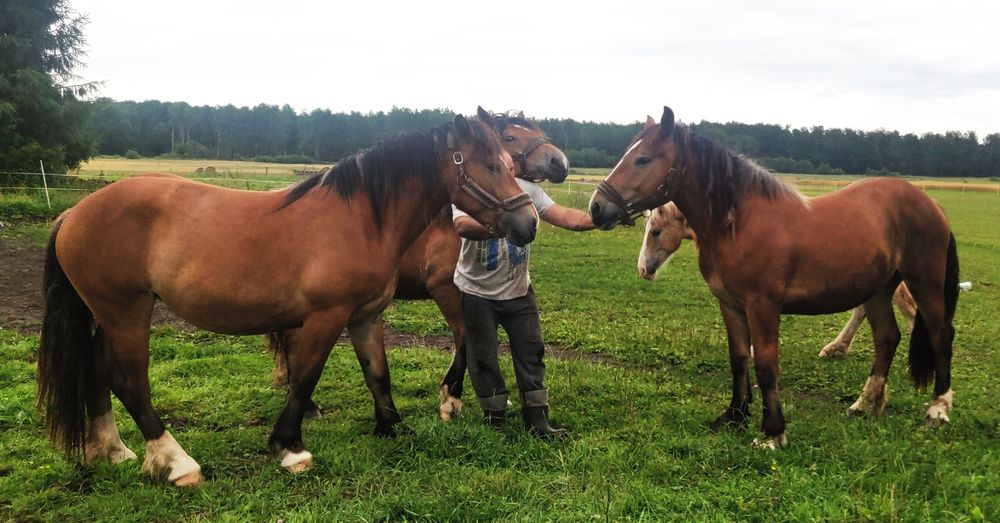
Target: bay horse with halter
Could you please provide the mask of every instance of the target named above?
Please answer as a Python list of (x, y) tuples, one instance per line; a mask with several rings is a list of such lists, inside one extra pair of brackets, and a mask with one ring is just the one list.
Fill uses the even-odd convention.
[(38, 357), (39, 405), (45, 407), (47, 432), (70, 455), (81, 455), (88, 464), (105, 458), (113, 462), (136, 457), (119, 436), (111, 409), (110, 392), (120, 399), (146, 439), (145, 473), (164, 476), (176, 486), (201, 482), (200, 466), (180, 447), (153, 409), (148, 376), (150, 315), (155, 300), (160, 299), (180, 317), (201, 328), (228, 334), (256, 334), (301, 327), (299, 342), (287, 356), (291, 380), (284, 408), (268, 440), (286, 470), (298, 473), (311, 467), (312, 457), (301, 440), (302, 415), (333, 345), (346, 325), (375, 404), (376, 433), (390, 436), (401, 419), (393, 403), (384, 351), (381, 313), (393, 296), (400, 257), (449, 200), (518, 245), (533, 241), (538, 216), (512, 176), (511, 161), (490, 124), (457, 118), (435, 129), (401, 135), (347, 158), (326, 174), (317, 174), (281, 192), (248, 192), (211, 186), (168, 175), (140, 175), (121, 180), (89, 195), (54, 222), (45, 261), (46, 305)]
[[(680, 247), (683, 240), (696, 240), (695, 234), (674, 202), (671, 201), (653, 210), (646, 221), (642, 244), (638, 257), (637, 267), (640, 276), (648, 280), (654, 280), (659, 274), (658, 270), (666, 267), (672, 257)], [(837, 336), (821, 350), (818, 356), (822, 358), (846, 356), (856, 333), (866, 316), (864, 306), (853, 308), (851, 317)], [(905, 283), (901, 282), (893, 294), (893, 302), (908, 322), (908, 332), (912, 332), (916, 309), (913, 299)]]
[(886, 401), (886, 379), (901, 335), (892, 312), (891, 296), (901, 280), (907, 283), (918, 310), (909, 347), (909, 371), (918, 389), (934, 381), (933, 397), (925, 416), (933, 426), (947, 421), (954, 400), (951, 388), (952, 323), (958, 296), (958, 262), (955, 241), (942, 209), (920, 190), (904, 180), (884, 178), (858, 181), (834, 193), (808, 199), (749, 160), (705, 138), (694, 136), (682, 125), (675, 124), (673, 111), (666, 107), (658, 125), (651, 117), (591, 199), (590, 210), (594, 223), (608, 230), (620, 223), (630, 224), (639, 213), (674, 200), (699, 240), (699, 267), (713, 295), (718, 298), (728, 336), (733, 385), (731, 403), (712, 426), (747, 423), (751, 391), (748, 369), (752, 344), (757, 382), (763, 397), (763, 445), (774, 448), (788, 444), (778, 393), (778, 333), (781, 314), (823, 314), (845, 311), (863, 304), (872, 328), (876, 354), (871, 373), (851, 411), (880, 412)]
[[(453, 278), (461, 247), (461, 240), (453, 226), (450, 204), (446, 206), (410, 246), (401, 258), (394, 300), (433, 300), (442, 314), (453, 335), (455, 350), (452, 362), (439, 387), (440, 402), (438, 412), (441, 419), (447, 421), (461, 412), (466, 365), (464, 334), (459, 291), (454, 283)], [(514, 176), (534, 182), (548, 181), (556, 184), (564, 181), (568, 173), (569, 163), (564, 153), (552, 144), (541, 129), (521, 112), (512, 116), (504, 114), (490, 114), (480, 109), (478, 116), (481, 121), (492, 121), (503, 147), (512, 156)], [(275, 356), (274, 387), (284, 387), (287, 382), (286, 355), (289, 347), (297, 342), (299, 328), (267, 334), (268, 346)], [(306, 417), (318, 417), (321, 409), (310, 400), (305, 413)]]

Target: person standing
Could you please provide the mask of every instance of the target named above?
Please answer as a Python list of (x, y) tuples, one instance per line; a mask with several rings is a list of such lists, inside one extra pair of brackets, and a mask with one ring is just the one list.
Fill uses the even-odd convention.
[[(502, 326), (508, 336), (521, 403), (524, 426), (532, 434), (542, 437), (560, 437), (565, 430), (553, 428), (549, 421), (549, 395), (545, 383), (544, 344), (541, 332), (539, 313), (528, 269), (531, 244), (519, 247), (503, 238), (499, 238), (466, 214), (453, 207), (453, 223), (463, 243), (453, 279), (461, 294), (461, 307), (466, 330), (465, 338), (470, 378), (488, 424), (498, 429), (504, 426), (509, 395), (499, 364), (497, 327)], [(558, 205), (535, 183), (518, 178), (517, 182), (532, 199), (539, 217), (550, 224), (570, 230), (583, 231), (595, 228), (588, 213)]]

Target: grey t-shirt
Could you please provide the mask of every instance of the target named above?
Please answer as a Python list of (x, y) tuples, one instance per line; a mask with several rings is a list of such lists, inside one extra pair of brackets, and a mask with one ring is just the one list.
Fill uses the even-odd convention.
[[(518, 247), (504, 238), (491, 238), (484, 240), (473, 240), (462, 238), (461, 252), (454, 276), (454, 283), (463, 292), (488, 299), (503, 300), (518, 298), (527, 295), (530, 284), (530, 276), (528, 271), (530, 244), (522, 247)], [(544, 215), (555, 202), (537, 184), (517, 178), (518, 185), (530, 196), (539, 215)], [(453, 206), (453, 218), (468, 215)]]

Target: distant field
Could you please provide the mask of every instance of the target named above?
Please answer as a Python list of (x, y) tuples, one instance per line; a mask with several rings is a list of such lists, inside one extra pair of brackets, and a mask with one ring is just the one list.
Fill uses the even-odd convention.
[[(165, 172), (188, 176), (208, 176), (203, 171), (210, 166), (219, 176), (244, 175), (252, 175), (257, 178), (271, 175), (278, 177), (292, 176), (294, 170), (315, 169), (328, 164), (283, 164), (242, 161), (163, 159), (141, 159), (133, 160), (115, 157), (99, 157), (82, 164), (79, 173), (87, 175), (123, 175), (144, 172)], [(195, 172), (201, 168), (203, 172)]]

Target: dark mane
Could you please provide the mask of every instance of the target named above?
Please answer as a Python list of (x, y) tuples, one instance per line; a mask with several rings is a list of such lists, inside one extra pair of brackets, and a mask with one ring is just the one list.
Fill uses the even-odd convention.
[[(441, 163), (446, 148), (449, 133), (454, 134), (454, 123), (450, 122), (433, 129), (400, 134), (385, 140), (370, 148), (358, 152), (340, 161), (326, 173), (317, 173), (293, 186), (280, 208), (290, 206), (313, 190), (322, 187), (335, 192), (349, 202), (354, 192), (360, 192), (371, 204), (377, 226), (380, 230), (387, 202), (396, 197), (404, 182), (409, 179), (417, 180), (421, 197), (427, 197), (435, 187), (438, 174), (443, 167)], [(499, 153), (500, 144), (494, 133), (485, 125), (470, 122), (476, 153), (483, 155), (495, 155)]]
[[(798, 204), (808, 205), (805, 197), (752, 160), (706, 138), (693, 135), (684, 125), (676, 124), (670, 137), (677, 151), (676, 165), (682, 166), (682, 172), (691, 172), (686, 169), (693, 163), (697, 168), (699, 185), (708, 203), (710, 227), (726, 229), (734, 225), (738, 218), (741, 198), (755, 196), (774, 200), (787, 199)], [(659, 127), (647, 129), (659, 132)]]
[(518, 116), (512, 116), (501, 113), (499, 114), (494, 114), (493, 117), (496, 124), (496, 129), (499, 131), (510, 125), (517, 125), (536, 131), (541, 131), (540, 127), (534, 121), (524, 117)]

